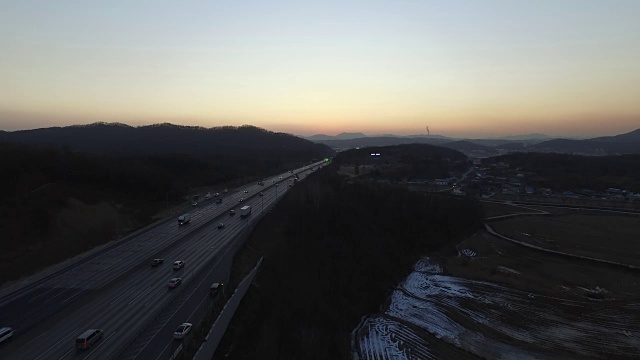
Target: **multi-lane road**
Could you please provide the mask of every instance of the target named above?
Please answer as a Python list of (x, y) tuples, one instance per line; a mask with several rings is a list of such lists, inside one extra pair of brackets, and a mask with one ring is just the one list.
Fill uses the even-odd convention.
[[(219, 204), (212, 200), (202, 202), (196, 207), (188, 210), (192, 217), (190, 224), (178, 226), (177, 219), (172, 218), (149, 227), (130, 238), (97, 251), (44, 276), (37, 276), (20, 287), (0, 292), (0, 326), (11, 326), (17, 330), (12, 342), (0, 346), (0, 359), (63, 359), (67, 358), (98, 359), (167, 359), (181, 342), (172, 339), (173, 332), (181, 322), (198, 323), (204, 309), (216, 299), (208, 296), (208, 289), (212, 282), (227, 282), (233, 256), (227, 256), (238, 247), (236, 242), (246, 237), (254, 222), (288, 191), (288, 180), (297, 173), (302, 180), (311, 168), (321, 165), (317, 163), (296, 170), (264, 179), (264, 185), (251, 184), (243, 186), (223, 195), (223, 202)], [(92, 328), (104, 329), (104, 337), (88, 350), (78, 352), (74, 347), (76, 337), (85, 330)], [(252, 214), (244, 219), (240, 217), (238, 209), (245, 205), (252, 205)], [(167, 282), (174, 277), (182, 277), (182, 284), (174, 289), (167, 288)], [(164, 264), (154, 268), (150, 266), (150, 260), (157, 257), (165, 259)], [(183, 269), (173, 271), (172, 262), (182, 260), (186, 263)], [(236, 215), (229, 215), (229, 209), (236, 209)], [(224, 223), (224, 228), (218, 229), (218, 223)]]

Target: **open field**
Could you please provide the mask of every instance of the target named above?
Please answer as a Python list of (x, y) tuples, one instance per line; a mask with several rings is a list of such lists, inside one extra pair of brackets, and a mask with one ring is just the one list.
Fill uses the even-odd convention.
[(485, 214), (485, 218), (491, 218), (491, 217), (507, 215), (512, 214), (519, 214), (537, 212), (545, 212), (531, 207), (511, 204), (499, 203), (485, 201), (481, 203)]
[(553, 250), (632, 265), (640, 266), (640, 215), (616, 215), (592, 211), (579, 213), (565, 214), (543, 217), (517, 217), (491, 222), (493, 229), (502, 235), (537, 246)]
[[(409, 358), (414, 359), (482, 358), (497, 359), (636, 359), (640, 349), (640, 271), (627, 269), (533, 250), (492, 235), (485, 231), (481, 231), (457, 245), (458, 256), (424, 258), (415, 265), (414, 270), (392, 293), (380, 312), (364, 319), (354, 332), (354, 351), (363, 359)], [(640, 242), (633, 239), (640, 229), (638, 217), (604, 215), (600, 213), (575, 211), (571, 214), (517, 217), (493, 222), (494, 229), (519, 233), (537, 233), (553, 239), (558, 248), (570, 250), (580, 244), (575, 238), (587, 238), (582, 243), (608, 245), (589, 248), (589, 256), (599, 255), (613, 261), (629, 261), (640, 252)], [(497, 215), (507, 207), (496, 206), (489, 210)]]

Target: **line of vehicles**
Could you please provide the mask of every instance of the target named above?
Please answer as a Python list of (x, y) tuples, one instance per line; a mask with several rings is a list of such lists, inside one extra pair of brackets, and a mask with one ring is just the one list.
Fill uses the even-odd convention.
[[(185, 225), (191, 221), (191, 215), (187, 213), (186, 214), (180, 215), (178, 218), (178, 226), (180, 226)], [(240, 208), (240, 216), (243, 218), (248, 216), (251, 214), (252, 208), (249, 204)], [(235, 209), (231, 209), (229, 212), (229, 215), (232, 216), (236, 213)], [(219, 223), (223, 226), (218, 226), (219, 229), (224, 227), (224, 223)]]
[[(104, 337), (104, 330), (100, 329), (87, 329), (76, 338), (75, 345), (76, 349), (81, 350), (87, 349), (91, 347), (97, 342)], [(184, 322), (178, 326), (173, 335), (174, 339), (180, 340), (184, 338), (192, 331), (193, 323)], [(216, 298), (220, 293), (224, 294), (224, 285), (221, 281), (211, 284), (209, 291), (209, 296)], [(0, 329), (0, 344), (12, 339), (14, 331), (11, 327), (4, 327)], [(191, 215), (187, 213), (178, 216), (178, 226), (182, 226), (188, 224), (191, 220)], [(178, 277), (174, 277), (168, 281), (167, 286), (170, 290), (179, 286), (182, 282), (182, 278)], [(252, 207), (249, 205), (244, 205), (239, 210), (242, 219), (251, 215)], [(203, 199), (209, 200), (213, 197), (217, 198), (216, 203), (222, 203), (222, 199), (219, 192), (213, 194), (207, 193)], [(176, 260), (173, 264), (173, 270), (176, 271), (185, 267), (185, 260)], [(156, 267), (160, 266), (164, 263), (164, 259), (160, 258), (156, 258), (151, 261), (151, 267)], [(198, 205), (197, 199), (195, 196), (192, 203), (194, 207)], [(235, 209), (230, 209), (229, 214), (231, 216), (235, 215)], [(218, 229), (224, 228), (224, 223), (219, 223)], [(258, 186), (264, 186), (263, 181), (259, 181)], [(259, 196), (264, 196), (264, 192), (259, 192)], [(244, 194), (248, 194), (248, 190), (244, 190)], [(228, 193), (226, 188), (223, 193)], [(240, 198), (241, 203), (245, 198)], [(299, 179), (296, 174), (295, 180)], [(276, 179), (271, 182), (275, 183)], [(275, 186), (279, 186), (276, 182)]]
[[(75, 347), (79, 350), (84, 350), (91, 347), (104, 336), (104, 330), (100, 329), (87, 329), (76, 338)], [(191, 323), (186, 322), (179, 325), (173, 335), (174, 339), (181, 340), (189, 334), (193, 326)], [(224, 284), (220, 282), (216, 282), (211, 285), (209, 291), (209, 295), (214, 298), (223, 292)], [(13, 329), (9, 328), (2, 328), (0, 331), (0, 343), (10, 340), (13, 334)], [(177, 277), (169, 280), (166, 286), (170, 289), (173, 289), (179, 286), (182, 282), (182, 278)], [(173, 264), (173, 270), (179, 270), (185, 267), (185, 263), (183, 260), (176, 260)], [(151, 261), (151, 267), (156, 267), (164, 263), (164, 259), (160, 258), (156, 258)]]

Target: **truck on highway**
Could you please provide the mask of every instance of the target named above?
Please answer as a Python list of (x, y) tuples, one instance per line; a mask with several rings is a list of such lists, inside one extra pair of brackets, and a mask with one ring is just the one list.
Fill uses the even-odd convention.
[(190, 214), (186, 214), (179, 216), (178, 221), (178, 226), (186, 224), (190, 222), (191, 218)]
[(241, 217), (246, 217), (250, 215), (251, 213), (251, 206), (244, 206), (240, 209), (240, 213)]

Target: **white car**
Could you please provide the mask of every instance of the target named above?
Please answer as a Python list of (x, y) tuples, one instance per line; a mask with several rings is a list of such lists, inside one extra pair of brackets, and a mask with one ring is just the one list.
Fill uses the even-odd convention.
[(184, 261), (179, 260), (174, 262), (173, 267), (174, 270), (178, 270), (184, 267), (185, 264)]
[(195, 207), (199, 204), (195, 201), (193, 203), (192, 201), (192, 206)]
[(193, 324), (189, 323), (184, 322), (186, 323), (181, 324), (176, 330), (173, 335), (174, 339), (182, 339), (189, 334), (190, 330), (191, 331), (192, 325)]

